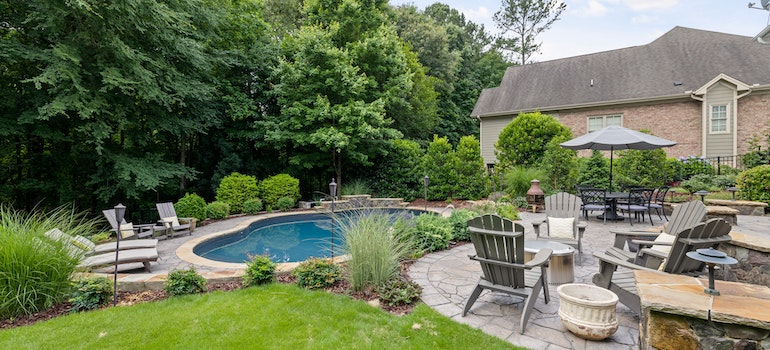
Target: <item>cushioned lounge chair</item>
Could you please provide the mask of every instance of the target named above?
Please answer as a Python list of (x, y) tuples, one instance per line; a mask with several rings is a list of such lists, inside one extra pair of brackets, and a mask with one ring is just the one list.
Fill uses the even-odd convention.
[[(158, 241), (154, 239), (131, 241), (121, 241), (120, 251), (115, 251), (114, 245), (109, 252), (110, 246), (105, 246), (100, 253), (96, 253), (96, 250), (90, 250), (86, 247), (91, 246), (84, 242), (85, 238), (79, 239), (65, 234), (58, 229), (54, 229), (44, 233), (48, 238), (58, 241), (70, 247), (71, 256), (83, 257), (78, 265), (79, 269), (89, 270), (111, 266), (115, 266), (117, 257), (117, 265), (121, 265), (135, 263), (142, 263), (146, 272), (151, 272), (150, 262), (158, 261), (158, 252), (156, 247), (138, 247), (140, 244), (145, 245), (156, 245)], [(123, 243), (137, 248), (124, 248)], [(129, 242), (141, 242), (139, 243), (128, 243)]]

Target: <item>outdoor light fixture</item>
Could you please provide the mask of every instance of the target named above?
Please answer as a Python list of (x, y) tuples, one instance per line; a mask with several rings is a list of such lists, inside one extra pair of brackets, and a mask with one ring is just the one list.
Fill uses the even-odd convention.
[(724, 265), (732, 265), (737, 263), (738, 261), (725, 253), (717, 250), (712, 247), (712, 248), (697, 249), (696, 251), (692, 251), (685, 253), (689, 258), (706, 263), (709, 270), (709, 284), (708, 288), (704, 289), (704, 293), (712, 295), (721, 295), (715, 288), (714, 266), (717, 264)]
[(427, 202), (428, 204), (427, 195), (427, 191), (429, 183), (429, 178), (426, 174), (423, 179), (424, 181), (425, 205), (425, 211), (427, 211)]
[(118, 267), (119, 247), (121, 235), (120, 227), (124, 219), (126, 210), (125, 206), (119, 203), (114, 208), (116, 218), (116, 222), (118, 223), (116, 234), (117, 239), (116, 243), (115, 258), (114, 275), (113, 302), (113, 306), (116, 306), (117, 302), (117, 281)]
[(700, 190), (694, 193), (695, 194), (701, 197), (702, 202), (705, 204), (705, 196), (709, 194), (709, 192), (704, 190)]
[(739, 188), (732, 186), (726, 189), (729, 193), (730, 191), (732, 195), (732, 199), (731, 199), (733, 202), (736, 201), (735, 192), (737, 192)]
[(334, 201), (336, 196), (337, 190), (337, 184), (333, 177), (332, 180), (329, 184), (329, 194), (331, 198), (332, 203), (331, 204), (331, 257), (334, 258), (334, 225), (335, 227), (334, 218)]

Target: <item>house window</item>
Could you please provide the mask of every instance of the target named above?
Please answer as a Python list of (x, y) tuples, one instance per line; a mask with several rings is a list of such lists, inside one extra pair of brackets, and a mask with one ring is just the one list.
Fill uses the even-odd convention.
[(711, 105), (710, 128), (710, 133), (724, 133), (729, 131), (728, 126), (728, 122), (727, 105)]
[(622, 115), (608, 115), (606, 116), (598, 116), (588, 117), (588, 131), (589, 133), (603, 128), (609, 126), (613, 125), (622, 126)]

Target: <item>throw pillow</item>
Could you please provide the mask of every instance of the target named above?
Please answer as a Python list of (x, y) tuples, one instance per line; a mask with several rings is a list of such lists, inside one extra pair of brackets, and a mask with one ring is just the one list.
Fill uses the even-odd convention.
[[(674, 243), (676, 236), (672, 235), (662, 232), (656, 238), (653, 242), (662, 243)], [(651, 249), (667, 254), (669, 254), (671, 249), (671, 245), (652, 245)]]
[(171, 224), (171, 228), (180, 226), (180, 224), (177, 216), (172, 216), (170, 217), (166, 217), (162, 218), (162, 220), (163, 222)]
[(549, 232), (549, 236), (553, 238), (566, 238), (570, 239), (574, 238), (574, 218), (560, 218), (548, 217), (547, 220), (548, 228)]
[(126, 224), (121, 224), (120, 227), (121, 239), (125, 239), (134, 236), (134, 228), (132, 223), (124, 223)]

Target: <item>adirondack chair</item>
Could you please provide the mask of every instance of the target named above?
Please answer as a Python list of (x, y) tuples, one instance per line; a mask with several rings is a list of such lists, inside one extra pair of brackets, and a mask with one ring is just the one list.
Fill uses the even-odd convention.
[[(696, 200), (676, 205), (673, 211), (669, 222), (663, 225), (663, 230), (659, 232), (643, 231), (617, 231), (613, 230), (609, 231), (614, 235), (614, 244), (608, 251), (611, 255), (631, 261), (637, 258), (636, 247), (641, 240), (651, 240), (655, 239), (663, 233), (671, 235), (693, 226), (701, 222), (706, 218), (707, 212), (706, 206), (701, 202)], [(628, 250), (623, 249), (628, 244)]]
[(703, 248), (714, 247), (721, 243), (731, 241), (729, 234), (732, 226), (723, 219), (715, 218), (684, 229), (677, 233), (672, 242), (666, 244), (669, 250), (654, 247), (665, 244), (660, 242), (645, 242), (653, 247), (640, 249), (638, 258), (633, 263), (607, 253), (597, 253), (593, 254), (600, 260), (599, 272), (593, 276), (593, 284), (610, 290), (618, 295), (620, 302), (640, 314), (641, 309), (640, 300), (636, 289), (633, 271), (639, 269), (674, 274), (701, 275), (706, 264), (686, 257), (687, 252)]
[[(582, 254), (582, 240), (587, 224), (585, 221), (580, 221), (582, 206), (582, 200), (577, 196), (564, 192), (560, 192), (551, 195), (545, 198), (545, 207), (546, 219), (542, 221), (536, 221), (532, 223), (538, 239), (542, 239), (556, 241), (572, 246), (577, 250), (579, 254)], [(542, 224), (546, 224), (546, 232), (541, 237), (540, 230)]]
[(524, 226), (494, 214), (486, 214), (469, 220), (468, 224), (471, 240), (475, 248), (476, 254), (469, 257), (481, 264), (483, 274), (474, 290), (467, 301), (462, 315), (465, 316), (484, 289), (515, 295), (524, 298), (525, 302), (520, 321), (520, 333), (524, 332), (529, 317), (540, 293), (545, 290), (543, 294), (546, 303), (550, 302), (546, 277), (546, 269), (551, 253), (551, 249), (542, 249), (528, 262), (524, 262)]
[[(160, 217), (160, 221), (165, 226), (167, 235), (173, 238), (176, 235), (186, 234), (191, 235), (195, 228), (197, 218), (179, 218), (176, 213), (172, 202), (166, 202), (164, 203), (155, 203)], [(179, 222), (186, 222), (183, 224)]]
[(120, 239), (122, 240), (140, 238), (155, 237), (157, 233), (165, 231), (165, 227), (151, 224), (135, 224), (129, 223), (124, 219), (119, 225), (117, 222), (115, 211), (114, 209), (108, 209), (102, 211), (105, 218), (108, 222), (111, 228), (111, 231), (120, 234)]

